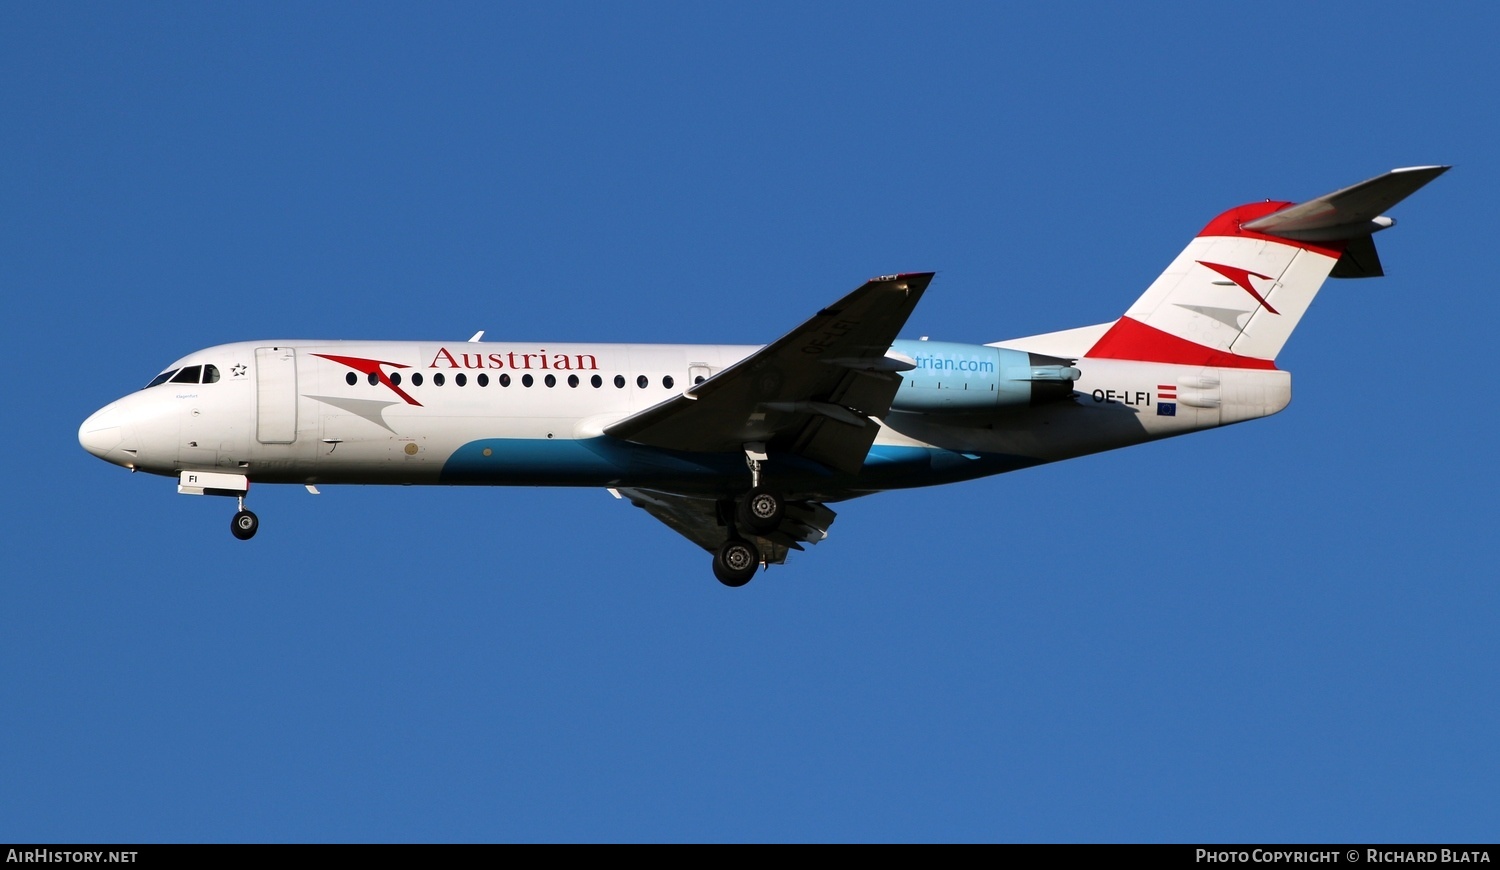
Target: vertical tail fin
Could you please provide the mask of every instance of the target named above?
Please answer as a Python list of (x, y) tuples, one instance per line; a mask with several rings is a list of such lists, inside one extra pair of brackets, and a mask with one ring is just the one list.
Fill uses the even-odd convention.
[(1329, 274), (1344, 278), (1382, 274), (1370, 235), (1395, 223), (1379, 214), (1450, 168), (1433, 166), (1399, 169), (1333, 193), (1299, 204), (1266, 201), (1233, 208), (1212, 220), (1135, 303), (1096, 343), (1086, 356), (1245, 368), (1274, 368), (1274, 360)]

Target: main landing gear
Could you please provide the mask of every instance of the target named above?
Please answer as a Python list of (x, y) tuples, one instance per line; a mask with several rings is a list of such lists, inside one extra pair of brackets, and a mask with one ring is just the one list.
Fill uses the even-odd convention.
[(238, 511), (234, 515), (231, 522), (231, 531), (235, 538), (242, 540), (248, 540), (256, 534), (259, 524), (258, 517), (252, 512), (245, 509), (243, 495), (238, 498)]
[(784, 503), (780, 496), (765, 487), (757, 486), (750, 490), (740, 503), (739, 516), (741, 522), (755, 532), (760, 533), (772, 531), (779, 527), (784, 517)]
[(750, 541), (736, 537), (732, 537), (719, 547), (713, 558), (713, 570), (717, 579), (726, 586), (734, 588), (741, 587), (750, 581), (760, 566), (761, 556), (756, 546)]
[(785, 516), (785, 504), (781, 494), (760, 484), (763, 464), (767, 459), (763, 443), (745, 444), (746, 461), (752, 475), (752, 488), (736, 503), (724, 502), (721, 508), (721, 518), (728, 529), (729, 537), (714, 554), (713, 571), (719, 581), (728, 587), (740, 587), (749, 582), (762, 563), (763, 557), (755, 543), (741, 536), (738, 529), (743, 528), (756, 535), (766, 535), (779, 528)]

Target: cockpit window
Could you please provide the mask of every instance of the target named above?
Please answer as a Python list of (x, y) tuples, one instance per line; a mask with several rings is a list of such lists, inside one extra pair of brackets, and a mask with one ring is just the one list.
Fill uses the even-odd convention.
[(211, 364), (167, 370), (159, 374), (146, 385), (146, 389), (168, 382), (182, 384), (215, 383), (219, 381), (221, 376), (217, 367)]
[(171, 383), (195, 384), (200, 382), (202, 371), (202, 365), (198, 366), (191, 366), (181, 369), (176, 375), (171, 378)]

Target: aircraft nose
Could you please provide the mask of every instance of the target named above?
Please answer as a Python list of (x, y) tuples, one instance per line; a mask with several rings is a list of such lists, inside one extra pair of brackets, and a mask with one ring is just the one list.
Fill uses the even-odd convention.
[(110, 455), (124, 440), (124, 422), (122, 413), (116, 404), (111, 404), (89, 416), (80, 426), (78, 436), (81, 446), (92, 455), (108, 461), (116, 461)]

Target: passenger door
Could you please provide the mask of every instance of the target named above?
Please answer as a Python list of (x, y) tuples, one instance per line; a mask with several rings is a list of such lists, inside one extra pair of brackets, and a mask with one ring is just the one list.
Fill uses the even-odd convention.
[(258, 442), (265, 444), (290, 444), (296, 440), (297, 424), (297, 377), (295, 349), (287, 347), (264, 347), (256, 349), (257, 397), (256, 433)]

